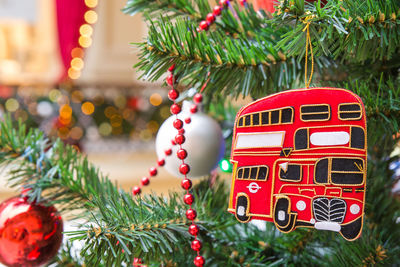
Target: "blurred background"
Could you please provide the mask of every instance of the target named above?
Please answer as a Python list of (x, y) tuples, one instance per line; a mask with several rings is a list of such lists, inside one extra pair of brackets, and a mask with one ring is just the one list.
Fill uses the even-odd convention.
[[(155, 153), (154, 137), (163, 121), (170, 116), (169, 108), (170, 102), (167, 98), (167, 88), (162, 88), (160, 83), (145, 83), (140, 81), (133, 67), (137, 60), (137, 52), (131, 43), (142, 41), (145, 37), (147, 27), (140, 16), (131, 17), (122, 13), (126, 0), (101, 1), (95, 0), (75, 1), (23, 0), (0, 0), (0, 117), (7, 112), (15, 119), (20, 119), (31, 127), (40, 128), (49, 136), (58, 137), (87, 155), (92, 162), (127, 190), (140, 183), (140, 179), (147, 174), (149, 168), (156, 165), (157, 157)], [(160, 168), (159, 174), (144, 191), (165, 192), (179, 188), (180, 180)], [(5, 186), (5, 177), (0, 178), (0, 199), (16, 194)]]

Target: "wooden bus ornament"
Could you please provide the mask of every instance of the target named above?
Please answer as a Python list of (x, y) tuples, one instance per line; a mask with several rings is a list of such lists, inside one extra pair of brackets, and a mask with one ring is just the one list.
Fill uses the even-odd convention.
[(254, 218), (273, 222), (280, 231), (287, 233), (299, 227), (307, 227), (338, 232), (347, 240), (356, 240), (362, 232), (366, 184), (367, 157), (366, 122), (364, 106), (359, 96), (345, 89), (331, 88), (312, 88), (284, 91), (258, 100), (242, 108), (236, 116), (231, 154), (231, 161), (233, 165), (232, 185), (228, 211), (234, 214), (239, 221), (245, 223)]

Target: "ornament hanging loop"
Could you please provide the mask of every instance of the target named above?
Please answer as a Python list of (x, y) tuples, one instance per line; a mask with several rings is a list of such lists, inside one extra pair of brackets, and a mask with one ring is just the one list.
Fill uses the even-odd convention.
[[(311, 40), (309, 26), (310, 28), (310, 20), (314, 18), (316, 16), (314, 15), (310, 15), (306, 17), (305, 18), (303, 22), (303, 23), (307, 25), (304, 27), (303, 32), (306, 32), (306, 43), (305, 62), (305, 87), (308, 89), (311, 83), (314, 69), (314, 61), (312, 44)], [(308, 76), (308, 48), (310, 48), (311, 60), (311, 71), (309, 77)]]

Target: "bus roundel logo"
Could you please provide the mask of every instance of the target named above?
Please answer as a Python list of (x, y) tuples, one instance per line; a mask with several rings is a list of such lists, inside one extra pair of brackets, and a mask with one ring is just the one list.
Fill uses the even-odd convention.
[(250, 193), (257, 193), (260, 188), (261, 190), (261, 188), (257, 183), (253, 182), (251, 183), (246, 187), (248, 188)]

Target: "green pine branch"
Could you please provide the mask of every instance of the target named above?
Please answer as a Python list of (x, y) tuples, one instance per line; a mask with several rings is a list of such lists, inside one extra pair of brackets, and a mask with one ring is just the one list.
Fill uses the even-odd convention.
[(400, 8), (398, 1), (392, 0), (385, 1), (367, 0), (340, 1), (340, 0), (329, 1), (322, 9), (317, 2), (312, 5), (305, 4), (302, 0), (295, 1), (284, 1), (270, 23), (271, 27), (284, 26), (293, 25), (292, 29), (287, 31), (281, 38), (278, 43), (277, 47), (286, 51), (288, 56), (297, 56), (304, 57), (305, 51), (305, 34), (304, 30), (306, 21), (310, 22), (310, 33), (314, 49), (314, 56), (326, 55), (343, 60), (348, 60), (352, 62), (364, 62), (367, 60), (377, 61), (390, 59), (398, 53), (400, 45), (400, 20), (399, 16)]

